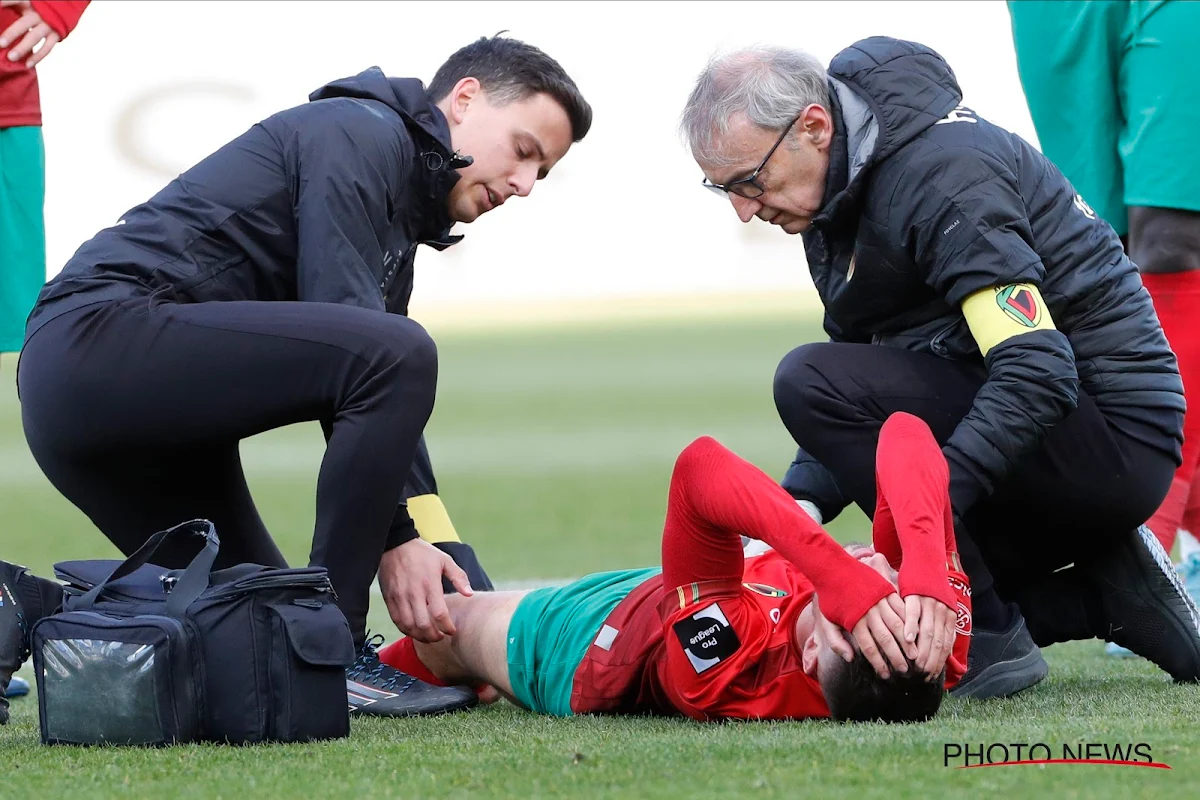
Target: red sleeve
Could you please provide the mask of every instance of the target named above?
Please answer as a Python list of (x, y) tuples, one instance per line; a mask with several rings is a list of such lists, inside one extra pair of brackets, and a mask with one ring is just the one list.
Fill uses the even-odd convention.
[(33, 10), (59, 35), (60, 39), (65, 39), (76, 26), (84, 10), (88, 5), (90, 0), (33, 0), (32, 5)]
[(798, 568), (814, 586), (824, 616), (846, 629), (852, 628), (871, 607), (895, 590), (889, 582), (869, 567), (850, 556), (770, 477), (708, 436), (691, 443), (679, 456), (672, 476), (662, 548), (664, 590), (669, 592), (689, 584), (716, 581), (740, 582), (744, 563), (740, 538), (742, 534), (764, 541)]
[(876, 461), (877, 504), (873, 525), (873, 541), (876, 549), (899, 569), (899, 588), (901, 596), (918, 595), (933, 597), (953, 609), (956, 603), (955, 593), (947, 582), (948, 557), (956, 549), (949, 492), (948, 465), (928, 426), (917, 417), (902, 412), (889, 417), (881, 428)]

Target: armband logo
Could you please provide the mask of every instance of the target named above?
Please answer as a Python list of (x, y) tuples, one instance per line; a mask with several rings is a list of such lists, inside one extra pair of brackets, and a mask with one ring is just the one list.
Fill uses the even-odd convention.
[(1030, 287), (1020, 284), (1016, 284), (997, 289), (996, 302), (1009, 318), (1023, 326), (1032, 329), (1037, 327), (1041, 321), (1044, 312), (1036, 294)]

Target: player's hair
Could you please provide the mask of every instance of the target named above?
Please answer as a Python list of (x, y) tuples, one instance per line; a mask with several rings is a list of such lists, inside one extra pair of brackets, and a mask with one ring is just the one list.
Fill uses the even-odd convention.
[(880, 678), (871, 664), (861, 652), (856, 652), (854, 659), (848, 663), (838, 658), (837, 663), (822, 676), (821, 688), (832, 717), (836, 721), (903, 723), (924, 722), (936, 715), (942, 701), (944, 682), (944, 669), (934, 681), (928, 681), (912, 660), (908, 660), (908, 672), (900, 673), (892, 669), (888, 679)]
[(492, 37), (482, 37), (458, 50), (439, 68), (428, 88), (428, 93), (436, 103), (446, 97), (460, 80), (467, 77), (475, 77), (491, 101), (498, 105), (523, 100), (541, 93), (547, 94), (565, 110), (571, 124), (573, 141), (581, 142), (592, 124), (592, 110), (575, 83), (558, 62), (539, 49), (516, 39), (504, 38), (497, 34)]
[(828, 81), (825, 68), (815, 57), (801, 50), (770, 46), (755, 46), (712, 57), (698, 78), (681, 114), (680, 131), (696, 159), (718, 166), (731, 166), (732, 162), (716, 147), (716, 140), (728, 133), (731, 117), (744, 113), (752, 124), (774, 132), (782, 131), (807, 105), (818, 104), (828, 109), (830, 105)]

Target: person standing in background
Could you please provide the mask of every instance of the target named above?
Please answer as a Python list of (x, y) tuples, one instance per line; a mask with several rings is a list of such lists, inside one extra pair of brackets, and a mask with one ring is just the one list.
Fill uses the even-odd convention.
[[(1200, 4), (1169, 0), (1096, 3), (1060, 0), (1008, 2), (1020, 78), (1043, 153), (1059, 167), (1092, 210), (1115, 229), (1140, 273), (1178, 363), (1187, 398), (1200, 391), (1200, 206), (1200, 160), (1194, 149), (1196, 131), (1200, 128), (1200, 51)], [(1192, 401), (1184, 419), (1183, 459), (1165, 500), (1147, 524), (1169, 553), (1179, 533), (1181, 562), (1178, 568), (1192, 598), (1200, 600), (1200, 525), (1200, 489), (1195, 485), (1200, 455), (1200, 405)], [(1109, 653), (1128, 656), (1128, 651), (1110, 644)]]
[(43, 208), (45, 191), (42, 120), (36, 67), (75, 27), (89, 0), (62, 0), (53, 3), (40, 0), (0, 0), (0, 255), (0, 352), (18, 352), (23, 344), (26, 319), (46, 278)]
[[(0, 0), (0, 353), (20, 351), (24, 337), (25, 321), (46, 278), (43, 212), (44, 192), (44, 158), (39, 91), (35, 67), (75, 26), (89, 0), (62, 0), (58, 2)], [(8, 697), (28, 693), (28, 684), (15, 677), (8, 688)]]

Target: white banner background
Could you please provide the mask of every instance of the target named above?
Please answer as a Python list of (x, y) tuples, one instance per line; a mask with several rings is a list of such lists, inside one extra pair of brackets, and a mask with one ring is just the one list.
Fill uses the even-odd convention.
[(530, 196), (458, 229), (467, 240), (442, 254), (426, 249), (418, 259), (416, 308), (507, 306), (625, 298), (726, 294), (790, 296), (810, 289), (801, 242), (757, 221), (742, 226), (728, 205), (699, 187), (700, 174), (677, 135), (677, 119), (695, 76), (714, 50), (759, 42), (800, 46), (826, 62), (841, 48), (864, 36), (883, 34), (922, 41), (947, 57), (973, 109), (1036, 144), (1016, 71), (1007, 10), (1001, 2), (213, 2), (136, 2), (96, 0), (75, 31), (40, 67), (47, 152), (48, 272), (54, 276), (80, 244), (195, 162), (263, 117), (306, 101), (309, 91), (375, 64), (391, 75), (429, 79), (448, 54), (472, 39), (504, 30), (547, 51), (570, 72), (596, 111), (592, 131)]

